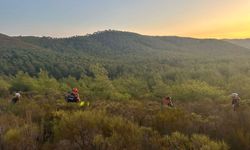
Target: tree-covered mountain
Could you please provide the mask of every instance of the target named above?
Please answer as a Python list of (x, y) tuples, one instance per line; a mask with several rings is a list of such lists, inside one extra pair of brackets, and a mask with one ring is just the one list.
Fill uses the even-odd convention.
[(169, 36), (170, 37), (148, 36), (142, 35), (134, 33), (127, 32), (113, 31), (105, 31), (101, 32), (97, 32), (93, 34), (85, 36), (80, 36), (65, 38), (56, 39), (45, 37), (40, 38), (36, 37), (16, 37), (21, 40), (36, 45), (53, 50), (65, 52), (71, 52), (75, 50), (80, 52), (91, 53), (99, 54), (106, 53), (110, 55), (115, 55), (126, 53), (132, 53), (136, 54), (136, 52), (141, 53), (163, 51), (177, 51), (200, 52), (217, 53), (245, 51), (246, 49), (240, 47), (236, 45), (221, 40), (211, 39), (199, 39), (179, 37), (175, 37)]
[(147, 36), (129, 32), (111, 31), (105, 31), (83, 36), (78, 36), (67, 38), (33, 37), (10, 37), (6, 35), (0, 35), (0, 50), (1, 54), (0, 65), (0, 74), (15, 74), (21, 70), (34, 75), (39, 72), (40, 69), (48, 70), (50, 74), (58, 78), (61, 78), (70, 75), (74, 76), (78, 78), (83, 74), (91, 75), (90, 65), (98, 63), (102, 64), (108, 72), (110, 77), (112, 78), (129, 73), (137, 74), (145, 69), (145, 67), (152, 70), (163, 63), (173, 67), (180, 65), (184, 65), (190, 61), (198, 60), (205, 61), (213, 59), (231, 59), (234, 57), (243, 57), (250, 56), (250, 50), (222, 40), (210, 39), (201, 39), (167, 36), (163, 37), (157, 36)]
[(228, 39), (224, 41), (227, 41), (236, 45), (250, 49), (250, 39)]

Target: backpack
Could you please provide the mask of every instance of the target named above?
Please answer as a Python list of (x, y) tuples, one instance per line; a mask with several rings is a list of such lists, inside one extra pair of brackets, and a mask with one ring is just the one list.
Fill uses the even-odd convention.
[(72, 93), (70, 94), (66, 97), (66, 101), (69, 102), (77, 102), (78, 100), (79, 99), (75, 96), (76, 95)]

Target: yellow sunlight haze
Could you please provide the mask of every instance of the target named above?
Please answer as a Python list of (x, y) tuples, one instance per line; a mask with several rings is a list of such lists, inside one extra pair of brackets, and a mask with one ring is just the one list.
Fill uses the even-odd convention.
[(152, 26), (150, 27), (141, 28), (141, 33), (152, 35), (170, 35), (185, 36), (199, 38), (250, 38), (250, 1), (246, 1), (240, 0), (236, 2), (232, 2), (232, 0), (227, 1), (231, 1), (230, 6), (229, 4), (223, 7), (213, 8), (206, 8), (197, 10), (196, 13), (191, 13), (188, 17), (182, 18), (177, 18), (177, 22), (174, 24), (170, 24), (166, 22), (162, 24), (155, 24), (155, 27)]

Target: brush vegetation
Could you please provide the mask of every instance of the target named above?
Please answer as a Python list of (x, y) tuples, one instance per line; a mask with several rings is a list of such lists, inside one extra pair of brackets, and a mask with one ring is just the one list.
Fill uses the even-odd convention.
[[(137, 150), (153, 150), (198, 149), (205, 150), (250, 149), (250, 119), (250, 100), (250, 58), (250, 50), (229, 41), (210, 39), (197, 39), (177, 37), (163, 37), (145, 36), (128, 32), (107, 31), (95, 33), (91, 35), (59, 39), (46, 37), (11, 37), (0, 34), (0, 149), (12, 150), (19, 149), (27, 150), (40, 149), (52, 150), (57, 149), (116, 150), (120, 149)], [(81, 107), (77, 104), (69, 104), (65, 102), (64, 95), (74, 87), (78, 87), (81, 99), (90, 102), (90, 106)], [(238, 92), (242, 99), (239, 110), (234, 112), (231, 107), (230, 93)], [(161, 99), (165, 96), (171, 96), (176, 107), (172, 108), (161, 107)], [(14, 91), (22, 91), (21, 101), (11, 105), (10, 100)]]

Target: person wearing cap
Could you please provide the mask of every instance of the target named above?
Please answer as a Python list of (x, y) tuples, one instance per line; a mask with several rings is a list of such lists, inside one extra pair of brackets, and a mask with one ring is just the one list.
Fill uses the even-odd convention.
[(232, 100), (232, 107), (235, 112), (239, 107), (239, 105), (240, 99), (239, 94), (235, 93), (233, 93), (231, 94)]
[(14, 104), (18, 102), (20, 100), (21, 96), (20, 92), (16, 92), (13, 98), (12, 99), (12, 103), (14, 103)]

